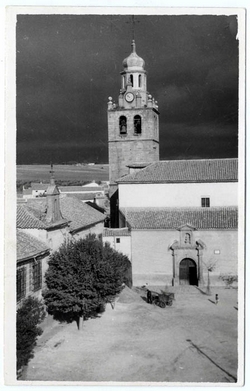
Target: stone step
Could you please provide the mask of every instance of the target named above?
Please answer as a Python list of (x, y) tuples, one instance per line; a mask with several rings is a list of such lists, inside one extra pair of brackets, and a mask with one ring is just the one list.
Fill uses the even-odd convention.
[(175, 295), (184, 295), (184, 294), (188, 296), (199, 296), (203, 293), (204, 294), (206, 293), (206, 289), (199, 289), (198, 287), (194, 286), (187, 286), (183, 285), (182, 287), (181, 285), (179, 286), (170, 287), (167, 289), (170, 293), (171, 292), (175, 293)]

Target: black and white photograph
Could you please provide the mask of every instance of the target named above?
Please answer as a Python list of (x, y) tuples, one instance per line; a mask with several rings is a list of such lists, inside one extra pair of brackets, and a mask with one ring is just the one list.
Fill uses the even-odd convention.
[(245, 97), (244, 82), (245, 62), (245, 10), (238, 8), (184, 9), (158, 8), (61, 8), (14, 8), (8, 10), (10, 52), (7, 56), (6, 89), (14, 88), (7, 117), (8, 134), (6, 161), (15, 171), (15, 183), (6, 184), (6, 207), (9, 223), (5, 235), (8, 257), (5, 280), (12, 315), (13, 349), (7, 354), (9, 371), (6, 378), (9, 385), (187, 385), (210, 386), (242, 385), (244, 381), (244, 248)]

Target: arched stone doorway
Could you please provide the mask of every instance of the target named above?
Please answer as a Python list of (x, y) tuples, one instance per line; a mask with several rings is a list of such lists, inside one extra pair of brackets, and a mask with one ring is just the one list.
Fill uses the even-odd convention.
[(179, 284), (182, 285), (198, 285), (197, 266), (195, 262), (191, 259), (189, 258), (185, 258), (180, 262), (179, 267)]

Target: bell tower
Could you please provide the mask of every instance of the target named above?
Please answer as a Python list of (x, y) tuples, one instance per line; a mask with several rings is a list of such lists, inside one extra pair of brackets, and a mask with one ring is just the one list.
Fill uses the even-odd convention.
[(157, 103), (147, 91), (147, 74), (145, 70), (145, 63), (143, 59), (137, 55), (136, 50), (135, 42), (133, 39), (132, 44), (132, 52), (123, 62), (123, 70), (121, 73), (121, 87), (117, 105), (110, 96), (108, 99), (108, 132), (109, 154), (109, 178), (111, 186), (114, 185), (116, 180), (121, 177), (128, 174), (131, 168), (138, 169), (146, 166), (151, 163), (159, 160), (159, 113)]

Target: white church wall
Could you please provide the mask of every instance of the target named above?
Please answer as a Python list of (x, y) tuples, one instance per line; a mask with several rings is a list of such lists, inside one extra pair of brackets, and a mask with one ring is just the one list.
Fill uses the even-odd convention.
[(212, 285), (224, 285), (224, 283), (219, 279), (220, 275), (226, 274), (231, 274), (238, 275), (238, 234), (237, 230), (208, 230), (206, 231), (197, 231), (196, 235), (206, 244), (206, 248), (203, 253), (203, 257), (204, 267), (203, 267), (205, 283), (207, 279), (207, 274), (205, 265), (210, 263), (215, 264), (215, 268), (213, 272), (211, 272), (210, 277)]
[(238, 189), (237, 182), (233, 182), (229, 183), (192, 183), (170, 184), (119, 184), (119, 208), (140, 207), (201, 207), (201, 197), (210, 198), (210, 207), (225, 206), (235, 206), (238, 204), (237, 197), (237, 193)]
[[(173, 261), (172, 252), (169, 247), (175, 240), (179, 241), (179, 231), (144, 230), (142, 231), (136, 230), (132, 230), (131, 234), (132, 238), (132, 264), (133, 286), (141, 286), (145, 284), (163, 286), (171, 286), (173, 274)], [(238, 236), (236, 230), (209, 230), (205, 231), (194, 231), (194, 240), (201, 240), (205, 243), (206, 247), (203, 251), (203, 273), (205, 285), (207, 280), (207, 273), (205, 264), (215, 263), (215, 269), (211, 274), (211, 285), (225, 285), (218, 277), (223, 274), (237, 274), (237, 242)], [(178, 286), (179, 280), (179, 263), (184, 257), (192, 258), (197, 264), (198, 260), (197, 255), (197, 250), (193, 249), (190, 257), (191, 252), (187, 251), (186, 257), (185, 250), (175, 250), (176, 266), (176, 283)]]
[(172, 284), (172, 258), (171, 251), (168, 250), (168, 246), (176, 239), (176, 231), (162, 231), (158, 230), (152, 231), (148, 230), (142, 231), (133, 230), (131, 233), (132, 239), (132, 268), (133, 286), (141, 286), (147, 283), (152, 286), (157, 285), (164, 286)]

